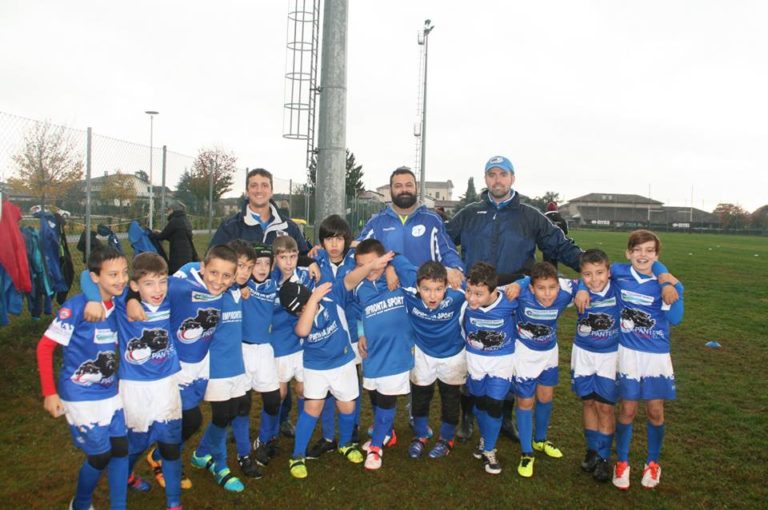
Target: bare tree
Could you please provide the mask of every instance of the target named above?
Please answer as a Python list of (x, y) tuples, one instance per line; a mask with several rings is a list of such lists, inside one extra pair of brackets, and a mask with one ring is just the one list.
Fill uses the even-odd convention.
[(52, 125), (48, 122), (38, 123), (25, 135), (24, 146), (20, 152), (12, 157), (16, 165), (16, 176), (9, 178), (8, 184), (15, 192), (25, 192), (31, 195), (40, 197), (40, 205), (44, 207), (47, 199), (51, 198), (54, 202), (63, 195), (82, 178), (83, 158), (75, 149), (65, 127)]
[(104, 185), (100, 192), (100, 199), (104, 202), (109, 202), (109, 205), (118, 205), (118, 219), (122, 218), (123, 206), (135, 201), (137, 196), (137, 192), (132, 175), (122, 173), (119, 169), (115, 173), (105, 178)]

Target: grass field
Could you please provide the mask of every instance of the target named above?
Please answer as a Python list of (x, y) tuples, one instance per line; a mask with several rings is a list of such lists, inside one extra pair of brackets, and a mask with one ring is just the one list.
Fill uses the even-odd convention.
[[(246, 482), (246, 491), (235, 496), (216, 486), (209, 474), (186, 468), (195, 486), (183, 494), (186, 509), (271, 508), (512, 508), (765, 508), (768, 497), (768, 333), (765, 322), (768, 305), (768, 238), (730, 236), (665, 234), (661, 260), (685, 283), (685, 320), (672, 331), (672, 349), (679, 399), (666, 407), (667, 432), (662, 456), (663, 478), (657, 491), (644, 491), (638, 480), (645, 455), (644, 418), (637, 418), (631, 456), (633, 488), (627, 493), (618, 492), (611, 484), (598, 485), (578, 469), (584, 449), (580, 420), (580, 403), (570, 391), (567, 370), (576, 315), (569, 309), (560, 325), (561, 374), (549, 437), (565, 451), (562, 459), (537, 458), (535, 477), (525, 481), (515, 473), (520, 447), (506, 439), (499, 440), (499, 455), (504, 471), (497, 477), (486, 474), (470, 454), (474, 442), (457, 446), (449, 457), (436, 461), (407, 459), (406, 450), (410, 437), (402, 400), (397, 419), (398, 445), (384, 454), (384, 468), (371, 474), (333, 454), (309, 463), (310, 477), (302, 482), (291, 478), (286, 468), (292, 442), (283, 438), (281, 455), (268, 466), (263, 480)], [(3, 461), (0, 465), (0, 508), (40, 509), (65, 508), (73, 492), (82, 455), (72, 447), (64, 419), (52, 420), (42, 408), (35, 362), (35, 345), (50, 320), (33, 321), (25, 314), (0, 331), (0, 401), (0, 442)], [(616, 260), (622, 260), (626, 233), (577, 231), (574, 236), (582, 248), (601, 247)], [(164, 508), (163, 491), (156, 486), (147, 494), (129, 494), (129, 508)], [(107, 507), (107, 492), (104, 480), (95, 495), (95, 508)], [(364, 428), (371, 420), (366, 397), (363, 412)], [(723, 348), (715, 350), (703, 346), (709, 340), (718, 340)], [(137, 464), (140, 475), (152, 479), (144, 462)], [(437, 403), (433, 403), (432, 426), (437, 428)]]

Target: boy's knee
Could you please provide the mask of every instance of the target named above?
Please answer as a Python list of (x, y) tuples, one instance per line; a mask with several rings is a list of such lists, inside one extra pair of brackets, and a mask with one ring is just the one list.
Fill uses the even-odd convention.
[(281, 402), (280, 393), (278, 389), (273, 391), (267, 392), (262, 393), (262, 401), (264, 410), (268, 415), (274, 416), (278, 414), (280, 409)]
[(162, 458), (169, 461), (174, 461), (180, 458), (181, 448), (179, 444), (173, 444), (161, 442), (158, 442), (158, 449)]
[(112, 456), (111, 451), (107, 451), (99, 454), (88, 455), (87, 460), (91, 467), (100, 471), (104, 470), (107, 466)]
[(127, 436), (122, 436), (118, 437), (114, 437), (110, 438), (111, 446), (111, 453), (112, 457), (124, 457), (128, 455), (128, 441)]

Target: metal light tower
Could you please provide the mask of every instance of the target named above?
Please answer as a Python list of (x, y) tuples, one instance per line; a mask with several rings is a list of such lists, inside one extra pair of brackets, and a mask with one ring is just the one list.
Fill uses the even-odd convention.
[(150, 110), (144, 112), (150, 116), (150, 148), (149, 171), (149, 225), (150, 231), (153, 227), (154, 204), (153, 201), (154, 196), (153, 193), (153, 119), (155, 115), (159, 115), (159, 112)]
[(427, 88), (428, 42), (428, 36), (435, 26), (431, 24), (431, 19), (426, 19), (424, 23), (424, 27), (418, 38), (418, 44), (423, 47), (423, 79), (421, 119), (420, 140), (420, 162), (419, 197), (421, 202), (424, 203), (426, 190), (425, 183), (426, 138), (427, 110)]

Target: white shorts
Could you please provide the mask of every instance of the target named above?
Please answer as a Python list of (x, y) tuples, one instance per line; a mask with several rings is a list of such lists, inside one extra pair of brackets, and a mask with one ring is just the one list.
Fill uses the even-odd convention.
[(187, 386), (200, 379), (205, 380), (209, 380), (209, 354), (207, 354), (201, 361), (194, 363), (189, 363), (180, 361), (181, 371), (177, 374), (177, 381), (180, 387)]
[(245, 372), (250, 385), (250, 389), (263, 393), (277, 390), (279, 386), (277, 371), (277, 366), (272, 345), (268, 343), (262, 344), (253, 344), (243, 343), (242, 346)]
[(373, 378), (363, 378), (363, 387), (367, 390), (374, 391), (386, 395), (404, 395), (410, 393), (410, 386), (409, 377), (410, 371), (400, 373), (388, 376)]
[(466, 352), (467, 371), (470, 378), (477, 380), (481, 380), (488, 376), (512, 381), (515, 374), (515, 358), (516, 354), (508, 354), (496, 356), (487, 356)]
[(676, 396), (676, 385), (670, 353), (653, 353), (638, 351), (619, 345), (618, 352), (618, 365), (619, 399), (624, 400), (674, 400)]
[(70, 426), (89, 428), (95, 425), (105, 427), (110, 426), (116, 411), (123, 409), (122, 399), (119, 394), (107, 399), (100, 400), (78, 401), (61, 401), (64, 407), (66, 419)]
[(356, 365), (361, 365), (362, 363), (362, 359), (360, 355), (358, 344), (358, 342), (356, 342), (351, 344), (355, 357), (354, 361)]
[(355, 400), (359, 395), (359, 387), (357, 373), (357, 369), (353, 360), (344, 365), (333, 369), (323, 370), (304, 369), (304, 399), (325, 399), (329, 391), (338, 401), (345, 402), (349, 402)]
[(616, 379), (618, 356), (617, 351), (601, 353), (586, 350), (574, 344), (572, 348), (571, 366), (572, 377), (586, 377), (596, 375), (600, 377), (612, 380)]
[(437, 358), (430, 356), (422, 351), (417, 345), (414, 349), (414, 366), (410, 373), (410, 379), (413, 384), (420, 386), (427, 386), (432, 384), (438, 379), (443, 382), (450, 385), (460, 385), (465, 383), (467, 376), (467, 362), (466, 353), (464, 349), (452, 356), (444, 358)]
[(299, 351), (289, 355), (274, 358), (276, 361), (278, 380), (281, 383), (288, 383), (291, 379), (295, 379), (298, 382), (303, 382), (304, 378), (303, 357), (303, 351)]
[(521, 342), (517, 340), (515, 348), (515, 377), (520, 380), (525, 379), (536, 379), (546, 371), (558, 367), (559, 357), (559, 350), (557, 344), (552, 348), (545, 351), (540, 351), (531, 349)]
[(209, 380), (203, 400), (210, 402), (220, 402), (227, 401), (234, 398), (244, 396), (250, 388), (250, 383), (248, 378), (244, 373), (236, 376), (225, 378), (217, 378)]
[(119, 392), (123, 403), (124, 409), (126, 426), (133, 432), (145, 433), (149, 431), (151, 425), (155, 422), (167, 422), (182, 418), (182, 409), (180, 391), (176, 374), (161, 379), (152, 381), (120, 380), (119, 385)]

